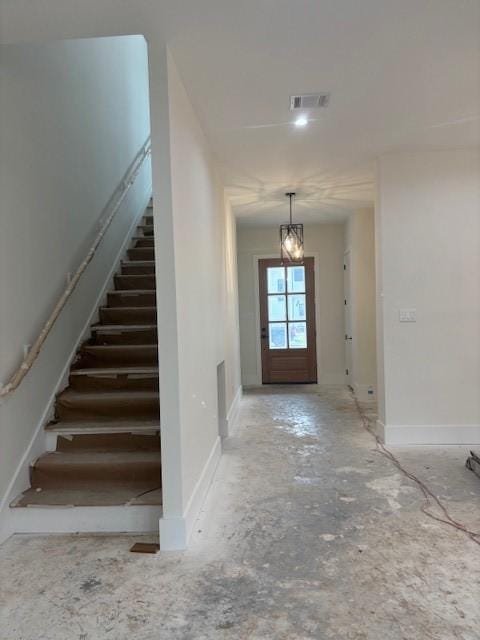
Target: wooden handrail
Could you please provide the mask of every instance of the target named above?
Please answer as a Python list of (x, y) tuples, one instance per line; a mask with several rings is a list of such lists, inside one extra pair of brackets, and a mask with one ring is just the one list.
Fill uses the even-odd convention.
[(59, 299), (49, 317), (23, 361), (10, 378), (7, 384), (0, 388), (0, 400), (4, 398), (16, 390), (27, 374), (36, 360), (46, 339), (64, 307), (71, 296), (84, 272), (94, 256), (101, 242), (127, 194), (135, 181), (145, 160), (151, 154), (151, 142), (149, 136), (139, 152), (132, 166), (120, 185), (120, 194), (115, 198), (118, 188), (112, 198), (112, 202), (107, 205), (104, 211), (108, 212), (111, 206), (113, 207), (103, 223), (89, 251)]

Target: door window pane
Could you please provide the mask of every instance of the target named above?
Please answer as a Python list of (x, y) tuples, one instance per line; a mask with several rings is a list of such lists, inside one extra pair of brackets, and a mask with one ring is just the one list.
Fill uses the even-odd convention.
[(286, 323), (269, 323), (269, 349), (287, 349), (287, 327)]
[(293, 267), (287, 267), (287, 291), (290, 293), (305, 292), (305, 266), (297, 266)]
[(291, 321), (306, 320), (306, 298), (305, 294), (297, 294), (288, 296), (288, 319)]
[(286, 295), (268, 295), (268, 317), (270, 322), (275, 321), (286, 321)]
[(295, 322), (293, 323), (289, 323), (289, 348), (307, 348), (307, 343), (306, 322)]
[(285, 293), (285, 271), (284, 267), (268, 267), (267, 270), (267, 280), (268, 292), (269, 294), (280, 293)]

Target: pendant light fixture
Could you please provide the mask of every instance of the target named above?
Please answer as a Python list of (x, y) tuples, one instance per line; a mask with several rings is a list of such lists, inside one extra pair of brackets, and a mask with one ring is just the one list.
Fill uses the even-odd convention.
[(292, 220), (292, 209), (295, 192), (289, 192), (285, 194), (289, 199), (290, 215), (289, 223), (280, 225), (281, 257), (282, 264), (303, 264), (304, 254), (304, 247), (303, 224), (294, 224)]

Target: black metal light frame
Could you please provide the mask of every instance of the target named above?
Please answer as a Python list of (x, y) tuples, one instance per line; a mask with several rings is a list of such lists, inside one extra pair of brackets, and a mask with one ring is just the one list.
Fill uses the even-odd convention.
[[(295, 196), (295, 192), (289, 192), (285, 194), (289, 198), (290, 214), (290, 220), (288, 224), (282, 224), (280, 227), (280, 257), (283, 264), (303, 264), (304, 260), (304, 241), (303, 224), (294, 224), (292, 221), (292, 201)], [(297, 257), (291, 254), (285, 245), (286, 237), (294, 237), (296, 240), (296, 245), (299, 251), (299, 255)]]

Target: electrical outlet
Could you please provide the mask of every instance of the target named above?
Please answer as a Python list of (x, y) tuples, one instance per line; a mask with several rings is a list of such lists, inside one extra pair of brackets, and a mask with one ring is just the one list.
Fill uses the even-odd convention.
[(416, 309), (414, 308), (405, 308), (399, 310), (399, 321), (402, 322), (416, 322)]

